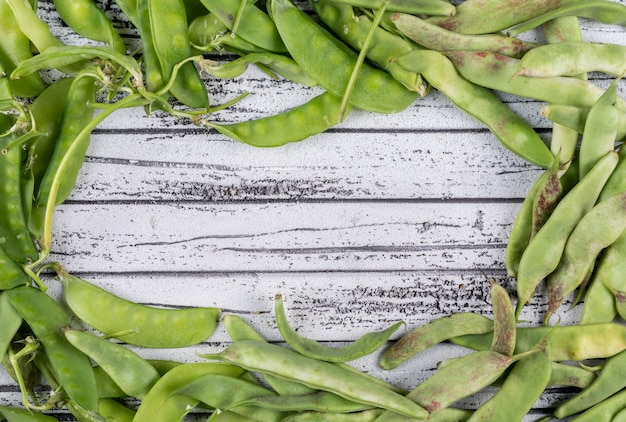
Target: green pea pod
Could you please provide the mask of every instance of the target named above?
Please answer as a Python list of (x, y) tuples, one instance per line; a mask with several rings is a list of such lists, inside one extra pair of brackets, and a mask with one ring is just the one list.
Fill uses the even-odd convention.
[(460, 108), (487, 126), (500, 142), (505, 147), (524, 159), (536, 165), (546, 168), (552, 165), (554, 158), (550, 151), (538, 134), (520, 117), (501, 101), (496, 95), (486, 88), (470, 82), (460, 76), (452, 62), (441, 53), (430, 50), (417, 50), (397, 58), (398, 63), (408, 69), (423, 74), (428, 81)]
[[(228, 314), (222, 319), (222, 323), (228, 333), (234, 341), (248, 340), (267, 341), (242, 318), (236, 315)], [(301, 395), (313, 393), (315, 390), (300, 383), (291, 381), (265, 374), (263, 377), (272, 388), (281, 395)]]
[(626, 192), (612, 197), (600, 202), (588, 211), (580, 220), (566, 242), (562, 257), (557, 267), (547, 280), (548, 294), (548, 308), (546, 312), (546, 321), (558, 309), (565, 298), (577, 288), (582, 286), (595, 264), (596, 259), (602, 250), (614, 243), (626, 229)]
[(46, 23), (40, 19), (27, 1), (19, 0), (5, 0), (13, 12), (17, 24), (24, 35), (33, 43), (35, 47), (40, 53), (53, 46), (63, 46), (64, 44), (55, 37)]
[(98, 41), (107, 42), (115, 50), (123, 54), (126, 54), (126, 48), (122, 38), (103, 11), (92, 0), (53, 0), (54, 5), (60, 16), (67, 25), (83, 37)]
[[(11, 9), (5, 0), (0, 1), (0, 22), (2, 22), (2, 37), (0, 37), (0, 66), (4, 68), (9, 75), (19, 63), (32, 57), (30, 41), (19, 28)], [(39, 74), (35, 74), (16, 80), (10, 80), (11, 90), (19, 97), (35, 97), (41, 93), (44, 88), (44, 84)]]
[(243, 39), (241, 36), (232, 36), (232, 34), (226, 25), (212, 13), (208, 13), (194, 19), (189, 25), (189, 40), (193, 48), (205, 52), (228, 50), (243, 54), (254, 53), (266, 53), (268, 51)]
[[(357, 62), (355, 56), (339, 45), (338, 40), (310, 17), (297, 8), (290, 0), (276, 0), (271, 3), (270, 14), (293, 59), (326, 90), (338, 97), (343, 97), (347, 88), (353, 71)], [(416, 92), (408, 90), (387, 73), (364, 62), (359, 71), (350, 100), (350, 105), (369, 111), (381, 113), (394, 113), (404, 110), (414, 102), (418, 96)]]
[(284, 412), (317, 411), (331, 413), (351, 413), (369, 409), (373, 406), (358, 403), (345, 399), (335, 394), (324, 391), (317, 391), (312, 393), (299, 395), (267, 395), (251, 397), (235, 404), (234, 407), (241, 406), (255, 406)]
[(123, 404), (113, 399), (99, 399), (99, 405), (98, 412), (106, 421), (115, 422), (133, 422), (135, 415), (135, 411), (131, 409)]
[(541, 350), (527, 356), (516, 362), (500, 388), (488, 401), (484, 403), (473, 413), (467, 422), (488, 421), (521, 421), (528, 413), (544, 391), (550, 380), (552, 365), (546, 352)]
[(70, 398), (83, 408), (92, 411), (97, 411), (97, 389), (92, 367), (88, 357), (73, 347), (63, 336), (62, 330), (70, 325), (70, 320), (63, 310), (51, 297), (40, 290), (29, 286), (15, 288), (6, 292), (12, 304), (42, 344), (52, 368), (54, 377)]
[(134, 422), (164, 422), (179, 421), (198, 404), (199, 400), (186, 396), (174, 393), (196, 379), (207, 374), (220, 374), (235, 377), (240, 376), (245, 370), (235, 366), (221, 363), (186, 363), (175, 368), (163, 375), (141, 402), (135, 415)]
[(596, 380), (588, 387), (574, 396), (560, 403), (554, 413), (556, 417), (560, 419), (582, 412), (597, 404), (623, 389), (626, 385), (626, 351), (624, 351), (606, 360), (606, 361)]
[(220, 353), (200, 355), (204, 358), (221, 360), (241, 367), (250, 371), (266, 373), (276, 376), (300, 382), (312, 388), (331, 392), (349, 400), (390, 410), (393, 412), (418, 419), (427, 417), (428, 413), (416, 403), (401, 395), (375, 382), (369, 380), (351, 371), (347, 370), (332, 363), (309, 358), (289, 349), (268, 343), (251, 340), (244, 340), (232, 344)]
[[(36, 198), (36, 206), (45, 206), (50, 198), (50, 193), (55, 179), (59, 180), (59, 185), (54, 205), (59, 205), (67, 198), (73, 189), (79, 172), (82, 166), (90, 138), (89, 136), (80, 136), (92, 120), (94, 115), (94, 109), (88, 105), (95, 101), (96, 87), (95, 81), (87, 69), (76, 76), (70, 88), (60, 131), (52, 153), (48, 167), (41, 181)], [(70, 162), (62, 169), (63, 173), (60, 179), (57, 173), (65, 156), (71, 149), (73, 155)], [(79, 142), (78, 148), (72, 148), (73, 142)]]
[(13, 340), (23, 321), (21, 316), (11, 304), (8, 295), (4, 292), (0, 292), (0, 319), (3, 323), (0, 329), (0, 362), (4, 360), (5, 354), (9, 348), (9, 346)]
[(605, 269), (602, 263), (603, 259), (600, 259), (594, 274), (588, 283), (588, 287), (584, 295), (582, 310), (581, 315), (579, 320), (579, 324), (588, 324), (612, 322), (618, 314), (614, 295), (610, 288), (603, 281)]
[[(553, 104), (547, 104), (541, 107), (541, 114), (553, 122), (561, 124), (570, 128), (581, 134), (583, 133), (586, 120), (590, 111), (590, 107), (581, 107)], [(616, 139), (619, 141), (623, 141), (626, 137), (626, 113), (624, 110), (620, 110), (617, 121), (617, 130)]]
[(127, 396), (142, 399), (161, 376), (152, 365), (131, 350), (119, 344), (111, 342), (84, 331), (72, 330), (65, 330), (64, 335), (71, 344), (88, 356), (110, 375), (112, 379), (122, 390)]
[(602, 284), (610, 291), (613, 298), (613, 305), (616, 311), (622, 318), (626, 318), (626, 263), (623, 257), (626, 252), (626, 234), (622, 233), (616, 241), (605, 250), (598, 264), (598, 267), (593, 276), (592, 285), (597, 284)]
[(11, 74), (11, 78), (20, 78), (45, 69), (59, 69), (70, 64), (77, 64), (98, 59), (107, 60), (126, 69), (134, 77), (136, 82), (140, 84), (143, 83), (143, 79), (140, 67), (137, 61), (131, 56), (125, 55), (105, 46), (61, 46), (57, 47), (51, 47), (42, 53), (20, 63)]
[[(571, 16), (575, 16), (594, 20), (606, 24), (626, 25), (626, 5), (608, 0), (588, 0), (584, 2), (563, 2), (560, 7), (518, 24), (507, 30), (508, 36), (516, 36), (522, 33), (530, 30), (546, 22), (560, 17)], [(554, 4), (558, 5), (558, 2)]]
[[(234, 0), (200, 0), (202, 4), (230, 30), (235, 29), (233, 37), (241, 37), (246, 41), (268, 51), (279, 53), (286, 53), (287, 51), (275, 24), (270, 17), (251, 2), (244, 0), (232, 1)], [(241, 24), (235, 28), (235, 23), (238, 18)]]
[(127, 395), (103, 368), (96, 366), (93, 369), (95, 379), (96, 379), (98, 398), (102, 399), (113, 398), (123, 398), (127, 396)]
[(617, 416), (622, 410), (626, 408), (626, 390), (623, 390), (597, 404), (575, 418), (575, 422), (609, 422), (614, 421)]
[(139, 20), (137, 8), (137, 0), (114, 0), (116, 4), (121, 10), (124, 14), (136, 28), (139, 28)]
[[(64, 297), (71, 310), (87, 324), (107, 335), (134, 345), (156, 348), (170, 348), (183, 347), (197, 344), (209, 337), (215, 329), (220, 310), (216, 308), (167, 309), (150, 307), (131, 302), (114, 295), (86, 281), (71, 275), (58, 266), (54, 267), (61, 279), (64, 291)], [(106, 313), (101, 313), (103, 307), (110, 310)]]
[(287, 422), (372, 422), (378, 420), (377, 418), (383, 413), (383, 409), (371, 409), (369, 410), (355, 412), (347, 414), (334, 414), (325, 412), (311, 411), (301, 412), (287, 417), (282, 421)]
[[(372, 39), (366, 53), (367, 59), (386, 71), (409, 90), (425, 95), (426, 88), (420, 74), (408, 71), (397, 64), (393, 59), (413, 50), (415, 46), (409, 41), (400, 36), (391, 33), (381, 28), (376, 28), (372, 35)], [(355, 19), (355, 13), (352, 6), (331, 1), (323, 0), (312, 2), (312, 7), (323, 23), (327, 25), (335, 35), (356, 50), (361, 50), (372, 26), (372, 22), (367, 16), (362, 15)]]
[(232, 412), (260, 421), (277, 422), (283, 420), (287, 413), (282, 411), (271, 409), (246, 405), (241, 403), (250, 398), (262, 396), (266, 397), (277, 395), (272, 391), (259, 385), (232, 376), (217, 374), (205, 374), (193, 380), (181, 388), (174, 393), (193, 398), (210, 407), (216, 409), (228, 409)]
[(469, 312), (465, 313), (459, 313), (436, 319), (416, 328), (403, 336), (385, 351), (380, 361), (380, 366), (385, 369), (393, 369), (405, 361), (420, 353), (433, 345), (441, 343), (453, 337), (466, 334), (479, 334), (493, 331), (493, 320), (479, 314)]
[(539, 0), (526, 1), (521, 4), (514, 0), (470, 0), (456, 6), (456, 13), (452, 16), (443, 17), (435, 16), (428, 19), (431, 23), (450, 30), (465, 34), (483, 34), (496, 33), (514, 25), (543, 14), (558, 7), (563, 4), (574, 3), (579, 0), (563, 0), (559, 1)]
[(303, 104), (280, 114), (232, 124), (218, 124), (206, 121), (206, 125), (235, 140), (257, 147), (273, 147), (303, 140), (310, 136), (318, 134), (338, 124), (341, 105), (341, 99), (330, 93), (324, 92)]
[(0, 280), (0, 290), (7, 290), (21, 285), (30, 284), (30, 279), (26, 274), (20, 265), (15, 262), (7, 253), (4, 248), (5, 247), (0, 246), (0, 268), (2, 268), (2, 276)]
[(58, 419), (52, 416), (33, 411), (33, 410), (0, 405), (0, 416), (8, 422), (58, 422)]
[(278, 328), (283, 337), (291, 347), (303, 355), (311, 358), (331, 362), (345, 362), (355, 360), (370, 354), (377, 350), (388, 340), (390, 336), (400, 328), (405, 323), (402, 321), (398, 322), (383, 331), (369, 333), (365, 334), (353, 342), (343, 347), (335, 348), (325, 346), (314, 340), (305, 338), (296, 332), (289, 324), (284, 307), (282, 296), (279, 294), (275, 296), (275, 312)]
[[(456, 11), (455, 6), (450, 2), (443, 0), (390, 0), (386, 8), (389, 11), (398, 12), (402, 12), (420, 15), (439, 16), (453, 16)], [(343, 4), (371, 9), (378, 9), (380, 6), (380, 0), (334, 0), (334, 3)]]
[(138, 9), (148, 9), (140, 13), (141, 25), (141, 31), (147, 31), (160, 67), (163, 82), (167, 84), (171, 78), (175, 78), (168, 91), (177, 99), (188, 107), (197, 108), (209, 108), (209, 100), (205, 86), (192, 62), (185, 63), (179, 68), (177, 76), (174, 72), (174, 67), (191, 57), (191, 49), (188, 36), (188, 26), (184, 6), (181, 0), (138, 0)]
[(495, 33), (482, 35), (468, 35), (445, 29), (411, 14), (403, 14), (399, 13), (393, 15), (391, 19), (398, 30), (403, 34), (418, 44), (426, 48), (439, 51), (456, 50), (483, 51), (494, 51), (507, 56), (521, 58), (527, 52), (540, 45)]
[(554, 161), (553, 165), (545, 171), (545, 177), (542, 177), (537, 190), (531, 198), (532, 202), (532, 214), (530, 238), (534, 237), (549, 218), (560, 200), (564, 192), (564, 188), (560, 177), (562, 173), (561, 166), (561, 159)]
[[(547, 350), (551, 361), (555, 362), (572, 361), (582, 361), (588, 359), (598, 359), (610, 357), (626, 350), (626, 327), (616, 323), (600, 323), (594, 324), (547, 327), (518, 327), (516, 335), (517, 339), (515, 353), (519, 354), (530, 350), (543, 339), (547, 337), (548, 343)], [(449, 341), (455, 344), (477, 350), (488, 351), (493, 340), (493, 333), (478, 335), (467, 335), (453, 338)]]
[(141, 59), (144, 66), (145, 79), (147, 89), (152, 92), (157, 92), (162, 90), (167, 82), (164, 77), (159, 59), (156, 52), (152, 30), (149, 10), (148, 5), (148, 0), (132, 0), (128, 6), (130, 8), (134, 2), (134, 12), (137, 20), (136, 24), (141, 39), (142, 53)]
[(491, 293), (491, 297), (494, 319), (493, 329), (494, 335), (491, 350), (509, 356), (513, 355), (515, 347), (516, 329), (516, 320), (513, 307), (508, 292), (501, 286), (492, 281)]
[(621, 193), (626, 192), (626, 149), (622, 146), (618, 150), (619, 162), (603, 188), (598, 199), (598, 203), (613, 196)]
[(516, 286), (518, 297), (516, 317), (519, 317), (521, 310), (530, 299), (540, 282), (555, 270), (558, 265), (569, 236), (580, 220), (594, 205), (604, 185), (617, 164), (618, 160), (618, 154), (613, 152), (608, 154), (569, 192), (564, 196), (540, 230), (532, 239), (522, 255), (519, 266)]

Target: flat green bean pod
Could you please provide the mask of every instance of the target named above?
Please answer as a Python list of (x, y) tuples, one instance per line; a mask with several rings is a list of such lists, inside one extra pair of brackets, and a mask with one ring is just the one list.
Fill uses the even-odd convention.
[(592, 285), (597, 283), (602, 284), (610, 291), (614, 301), (615, 310), (622, 318), (626, 318), (626, 263), (623, 257), (626, 252), (626, 235), (622, 234), (603, 254), (598, 264), (598, 267), (591, 281)]
[(324, 92), (303, 104), (280, 114), (232, 124), (219, 124), (207, 121), (206, 125), (231, 138), (257, 147), (273, 147), (303, 140), (313, 135), (318, 134), (340, 123), (339, 119), (341, 104), (341, 99), (330, 93)]
[(502, 144), (505, 147), (524, 159), (536, 165), (546, 168), (551, 166), (554, 160), (553, 155), (538, 134), (520, 117), (515, 113), (490, 91), (461, 77), (450, 60), (441, 53), (430, 50), (416, 50), (398, 58), (398, 63), (407, 69), (424, 75), (428, 82), (445, 95), (460, 108), (487, 126)]
[[(604, 257), (598, 263), (591, 278), (587, 283), (587, 289), (584, 296), (581, 315), (578, 324), (604, 323), (613, 321), (618, 313), (614, 294), (604, 281), (607, 264), (602, 264)], [(619, 242), (622, 235), (604, 253), (608, 252), (615, 243)]]
[[(583, 107), (592, 107), (606, 90), (588, 81), (570, 77), (557, 77), (534, 78), (516, 75), (519, 69), (520, 60), (492, 52), (460, 51), (449, 51), (445, 53), (453, 62), (460, 74), (468, 80), (479, 85), (499, 91), (554, 104), (559, 104)], [(626, 102), (619, 97), (616, 104), (619, 110), (626, 111)]]
[(619, 161), (617, 153), (613, 152), (606, 155), (571, 191), (566, 194), (556, 207), (546, 222), (534, 237), (530, 241), (521, 258), (518, 271), (516, 286), (518, 297), (516, 316), (519, 317), (521, 310), (533, 295), (540, 282), (557, 268), (568, 238), (580, 220), (594, 205), (604, 185)]
[[(436, 16), (453, 16), (456, 12), (456, 7), (450, 2), (443, 0), (390, 0), (385, 9), (391, 12), (401, 12), (413, 14)], [(333, 3), (345, 4), (370, 9), (379, 9), (381, 2), (380, 0), (334, 0)]]
[(290, 349), (267, 343), (251, 340), (246, 340), (233, 343), (220, 353), (214, 354), (202, 354), (203, 358), (221, 360), (241, 367), (250, 371), (266, 373), (276, 376), (300, 382), (312, 388), (331, 392), (349, 400), (390, 410), (392, 414), (397, 413), (418, 419), (424, 419), (428, 417), (428, 412), (411, 400), (383, 386), (376, 382), (370, 381), (360, 375), (331, 363), (308, 358)]
[(597, 404), (623, 389), (626, 385), (626, 350), (612, 357), (607, 359), (603, 367), (595, 381), (588, 387), (574, 396), (560, 403), (553, 414), (560, 419), (582, 412)]
[(371, 409), (368, 410), (344, 414), (333, 414), (325, 412), (311, 411), (297, 413), (282, 420), (285, 422), (372, 422), (378, 420), (377, 418), (383, 413), (383, 409)]
[[(541, 114), (553, 122), (566, 126), (575, 130), (580, 134), (583, 134), (585, 123), (591, 107), (580, 107), (555, 104), (546, 104), (541, 107)], [(618, 142), (626, 139), (626, 112), (623, 110), (619, 110), (617, 122), (617, 129), (616, 138)]]
[(508, 56), (518, 58), (522, 57), (530, 50), (534, 49), (538, 44), (525, 41), (519, 39), (498, 34), (470, 35), (451, 31), (436, 25), (426, 20), (410, 14), (397, 13), (390, 18), (401, 33), (423, 47), (439, 51), (456, 50), (481, 51), (493, 51)]
[(23, 321), (21, 316), (11, 304), (8, 295), (4, 292), (0, 292), (0, 319), (3, 323), (0, 329), (0, 362), (2, 362), (8, 349)]
[[(197, 344), (209, 337), (215, 329), (220, 309), (211, 307), (203, 308), (172, 309), (156, 308), (134, 303), (114, 295), (84, 280), (74, 276), (57, 266), (55, 269), (60, 278), (63, 285), (64, 297), (71, 310), (87, 324), (107, 335), (138, 346), (158, 348), (171, 348), (188, 346)], [(107, 313), (103, 313), (102, 309), (107, 309)]]
[(347, 413), (356, 412), (372, 408), (372, 406), (354, 402), (343, 398), (335, 394), (324, 391), (316, 391), (312, 393), (299, 395), (273, 395), (255, 396), (237, 403), (233, 406), (256, 406), (284, 412), (307, 411), (316, 411), (332, 413)]
[(103, 417), (106, 421), (115, 422), (133, 422), (136, 412), (118, 401), (114, 399), (100, 399), (99, 402), (98, 411), (99, 415)]
[[(289, 0), (274, 0), (271, 4), (270, 13), (286, 46), (293, 59), (326, 90), (340, 98), (344, 95), (356, 64), (356, 57), (347, 50), (347, 46), (341, 46), (336, 38), (299, 9)], [(359, 71), (350, 100), (351, 105), (364, 110), (381, 113), (396, 113), (409, 107), (418, 97), (417, 93), (407, 89), (389, 74), (364, 62)]]
[(596, 380), (597, 375), (593, 372), (576, 365), (568, 364), (564, 363), (552, 362), (551, 366), (550, 379), (547, 386), (564, 386), (575, 387), (581, 389), (587, 388), (589, 386)]
[(572, 419), (576, 422), (610, 422), (615, 420), (614, 418), (624, 409), (626, 408), (626, 390), (622, 390), (614, 395), (599, 403)]
[(491, 294), (491, 298), (494, 318), (493, 323), (493, 329), (494, 335), (491, 350), (506, 355), (510, 356), (514, 353), (516, 333), (516, 320), (513, 306), (508, 293), (502, 286), (492, 281)]
[(372, 353), (381, 347), (389, 338), (394, 333), (405, 323), (400, 321), (381, 331), (368, 333), (365, 334), (346, 346), (335, 348), (325, 346), (314, 340), (305, 338), (290, 326), (283, 303), (282, 295), (279, 294), (274, 297), (276, 319), (279, 331), (287, 343), (293, 348), (301, 354), (310, 358), (331, 362), (345, 362), (352, 361)]
[(536, 17), (514, 26), (507, 31), (510, 36), (514, 36), (530, 30), (539, 26), (546, 22), (560, 17), (569, 16), (574, 16), (581, 17), (597, 21), (606, 24), (626, 25), (626, 5), (621, 3), (608, 0), (587, 0), (583, 2), (565, 2), (559, 7)]
[[(588, 359), (599, 359), (613, 356), (626, 349), (626, 327), (618, 323), (599, 323), (594, 324), (546, 327), (518, 327), (516, 335), (517, 339), (515, 353), (519, 354), (530, 350), (544, 338), (548, 340), (547, 350), (551, 361), (555, 362), (572, 361), (582, 361)], [(453, 338), (449, 341), (455, 344), (477, 350), (488, 351), (493, 340), (493, 333), (478, 335), (467, 335)]]
[[(372, 35), (372, 39), (366, 52), (366, 56), (369, 61), (376, 64), (390, 74), (408, 89), (420, 93), (423, 97), (427, 91), (420, 74), (406, 70), (397, 64), (394, 59), (416, 48), (413, 44), (402, 37), (391, 33), (377, 26)], [(324, 0), (318, 0), (312, 3), (312, 7), (322, 22), (328, 26), (335, 35), (356, 50), (361, 50), (372, 26), (372, 20), (365, 15), (357, 15), (351, 5)]]
[(18, 407), (4, 406), (0, 405), (0, 416), (8, 422), (58, 422), (58, 419), (50, 415), (47, 415), (27, 409), (17, 408)]
[(402, 363), (432, 346), (443, 342), (453, 337), (468, 334), (479, 334), (493, 331), (494, 321), (482, 315), (469, 312), (464, 313), (459, 313), (436, 319), (414, 329), (402, 337), (385, 351), (379, 363), (382, 368), (387, 369), (393, 369)]
[(626, 69), (626, 46), (617, 44), (594, 43), (578, 41), (543, 45), (528, 51), (521, 59), (518, 75), (532, 77), (573, 76), (589, 72), (601, 72), (616, 76), (621, 75)]
[(468, 0), (457, 5), (455, 15), (447, 17), (441, 17), (435, 16), (427, 19), (431, 22), (449, 30), (465, 34), (483, 34), (496, 33), (512, 26), (548, 12), (564, 4), (577, 3), (579, 0), (560, 0), (556, 1), (544, 0), (535, 0), (525, 1), (521, 3), (515, 0)]

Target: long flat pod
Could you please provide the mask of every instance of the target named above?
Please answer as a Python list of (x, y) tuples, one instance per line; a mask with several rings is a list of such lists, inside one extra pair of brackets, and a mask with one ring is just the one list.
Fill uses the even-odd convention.
[(369, 409), (374, 406), (354, 402), (341, 397), (333, 393), (325, 391), (316, 391), (312, 393), (297, 395), (268, 395), (251, 397), (236, 404), (236, 406), (256, 406), (286, 412), (299, 411), (316, 411), (332, 413), (351, 413)]
[[(560, 104), (581, 107), (592, 107), (606, 90), (590, 82), (576, 78), (561, 76), (538, 78), (534, 78), (518, 75), (520, 60), (492, 52), (460, 51), (446, 51), (446, 56), (452, 60), (459, 73), (468, 80), (479, 85), (499, 91), (554, 104)], [(616, 106), (622, 111), (626, 110), (626, 103), (619, 97)]]
[[(563, 125), (575, 130), (580, 134), (583, 134), (585, 123), (591, 107), (580, 107), (557, 104), (546, 104), (541, 107), (541, 114), (553, 122)], [(623, 141), (626, 137), (626, 111), (620, 110), (617, 121), (617, 132), (616, 137), (617, 141)]]
[(410, 14), (398, 13), (393, 15), (391, 19), (401, 33), (423, 47), (439, 51), (456, 50), (479, 51), (493, 51), (508, 56), (518, 58), (524, 56), (526, 52), (536, 47), (538, 44), (533, 43), (500, 34), (468, 35), (445, 29), (417, 16)]
[(280, 146), (292, 142), (297, 142), (324, 131), (338, 124), (342, 99), (328, 92), (324, 92), (301, 105), (281, 113), (274, 115), (231, 124), (219, 124), (207, 121), (206, 125), (231, 138), (256, 147), (271, 147)]
[(429, 21), (446, 29), (466, 34), (483, 34), (499, 32), (516, 24), (523, 22), (557, 8), (561, 5), (575, 2), (579, 0), (533, 0), (521, 2), (514, 0), (468, 0), (457, 6), (455, 15), (447, 17), (430, 17)]
[[(325, 89), (336, 96), (343, 97), (356, 62), (355, 56), (347, 50), (347, 46), (339, 46), (340, 41), (296, 7), (290, 0), (274, 0), (271, 4), (270, 13), (286, 46), (294, 60)], [(387, 73), (363, 62), (350, 99), (352, 105), (361, 109), (381, 113), (394, 113), (404, 110), (418, 98), (418, 94), (407, 89)]]
[(310, 387), (334, 393), (349, 400), (387, 409), (393, 413), (397, 413), (418, 419), (424, 419), (428, 418), (428, 412), (411, 400), (379, 384), (329, 362), (320, 361), (306, 357), (290, 349), (268, 343), (251, 340), (234, 342), (220, 353), (200, 355), (205, 358), (221, 360), (241, 367), (248, 370), (271, 374), (276, 376), (301, 382)]
[(491, 91), (460, 76), (452, 62), (441, 53), (430, 50), (416, 50), (398, 58), (399, 64), (409, 70), (423, 74), (428, 81), (460, 108), (487, 126), (501, 143), (505, 147), (524, 159), (536, 165), (546, 168), (553, 163), (554, 157), (548, 148), (536, 132), (531, 128), (529, 124), (507, 106)]
[(464, 313), (459, 313), (436, 319), (414, 329), (402, 337), (385, 351), (379, 363), (385, 369), (393, 369), (402, 363), (432, 346), (440, 343), (456, 336), (468, 334), (480, 334), (493, 331), (494, 321), (482, 315), (469, 312)]
[(521, 310), (530, 299), (541, 281), (557, 268), (568, 238), (580, 220), (594, 205), (604, 185), (618, 163), (618, 154), (613, 151), (604, 157), (576, 186), (564, 196), (540, 230), (532, 239), (521, 258), (518, 271), (516, 286), (518, 297), (516, 316), (519, 317)]
[(573, 76), (583, 73), (596, 71), (618, 76), (626, 69), (626, 46), (618, 44), (595, 43), (578, 41), (543, 45), (530, 50), (521, 59), (518, 75), (533, 77)]
[[(391, 12), (401, 12), (424, 15), (435, 16), (453, 16), (456, 12), (455, 6), (451, 3), (445, 0), (390, 0), (385, 9)], [(334, 0), (333, 3), (341, 3), (364, 8), (375, 9), (380, 8), (381, 0)]]
[(275, 312), (278, 329), (287, 343), (297, 351), (303, 355), (311, 358), (331, 362), (345, 362), (352, 361), (372, 353), (381, 347), (397, 329), (405, 323), (402, 321), (398, 322), (384, 330), (365, 334), (353, 342), (343, 347), (335, 348), (325, 346), (314, 340), (306, 338), (302, 336), (290, 326), (285, 310), (282, 295), (276, 295), (274, 300), (275, 302)]
[[(179, 309), (170, 309), (150, 307), (132, 302), (119, 297), (84, 280), (74, 276), (57, 266), (56, 270), (62, 282), (64, 298), (72, 311), (86, 323), (103, 333), (131, 344), (145, 347), (162, 348), (171, 348), (188, 346), (197, 344), (209, 337), (215, 329), (220, 310), (212, 307), (207, 307)], [(102, 313), (102, 309), (107, 309), (106, 313)]]

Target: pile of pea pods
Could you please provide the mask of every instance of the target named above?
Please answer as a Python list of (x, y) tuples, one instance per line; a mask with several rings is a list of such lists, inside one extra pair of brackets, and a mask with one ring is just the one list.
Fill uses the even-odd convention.
[[(554, 409), (554, 417), (588, 421), (626, 421), (626, 149), (626, 104), (619, 94), (619, 82), (626, 69), (626, 46), (583, 42), (579, 22), (582, 17), (606, 25), (626, 25), (626, 4), (607, 0), (466, 0), (457, 4), (442, 0), (267, 0), (114, 0), (117, 6), (139, 35), (141, 48), (132, 52), (107, 14), (93, 0), (51, 0), (62, 21), (82, 38), (81, 45), (65, 45), (39, 17), (37, 0), (0, 0), (0, 265), (0, 358), (22, 393), (23, 407), (0, 406), (0, 418), (9, 421), (53, 421), (61, 408), (80, 421), (178, 421), (196, 410), (212, 421), (440, 421), (523, 421), (547, 387), (566, 386), (578, 391)], [(334, 349), (300, 335), (290, 326), (281, 294), (275, 297), (275, 320), (287, 347), (269, 343), (241, 318), (214, 308), (159, 309), (130, 302), (71, 274), (60, 262), (49, 262), (54, 209), (71, 194), (94, 129), (117, 110), (142, 106), (147, 114), (157, 110), (256, 147), (274, 147), (303, 140), (344, 121), (352, 109), (388, 114), (403, 111), (434, 89), (487, 127), (505, 148), (544, 171), (528, 193), (513, 224), (506, 252), (506, 271), (517, 282), (515, 296), (493, 281), (491, 291), (493, 319), (474, 313), (453, 314), (413, 328), (394, 342), (389, 341), (404, 322), (364, 335), (346, 346)], [(211, 105), (211, 84), (242, 75), (253, 64), (271, 76), (322, 89), (322, 93), (305, 104), (272, 116), (227, 124), (217, 122), (212, 114), (233, 104), (247, 93), (226, 104)], [(441, 342), (451, 342), (472, 350), (462, 357), (440, 362), (437, 373), (408, 392), (355, 369), (347, 363), (383, 349), (379, 366), (391, 370)], [(208, 340), (220, 322), (234, 341), (224, 350), (187, 363), (145, 359), (130, 349), (190, 347)], [(501, 92), (544, 102), (541, 112), (554, 124), (549, 144), (501, 100)], [(542, 327), (521, 326), (517, 319), (542, 282), (549, 300)], [(563, 326), (550, 319), (570, 298), (583, 309), (578, 325)], [(495, 392), (475, 410), (454, 406), (462, 399), (488, 389)], [(63, 305), (48, 294), (44, 275), (55, 275), (63, 285)], [(586, 80), (588, 72), (608, 73), (615, 81), (605, 90)], [(546, 43), (527, 42), (517, 35), (540, 28)]]

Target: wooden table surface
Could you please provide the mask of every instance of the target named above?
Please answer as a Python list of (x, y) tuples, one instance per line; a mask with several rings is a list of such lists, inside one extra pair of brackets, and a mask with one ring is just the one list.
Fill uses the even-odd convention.
[[(282, 292), (290, 320), (302, 335), (336, 346), (402, 319), (408, 326), (394, 335), (454, 312), (472, 311), (491, 316), (488, 277), (497, 280), (514, 295), (515, 284), (504, 271), (504, 254), (510, 228), (523, 198), (542, 171), (506, 151), (490, 132), (434, 90), (400, 114), (384, 115), (354, 110), (343, 124), (305, 141), (273, 149), (258, 149), (228, 139), (221, 135), (157, 113), (146, 116), (143, 109), (123, 110), (104, 121), (95, 131), (74, 193), (55, 213), (52, 260), (61, 262), (67, 270), (132, 301), (160, 307), (218, 306), (226, 313), (241, 315), (271, 341), (281, 341), (272, 312), (274, 295)], [(274, 80), (252, 67), (240, 78), (224, 81), (204, 75), (212, 103), (216, 106), (248, 90), (251, 94), (235, 106), (212, 116), (217, 122), (239, 121), (276, 113), (299, 104), (321, 92), (321, 88), (305, 88), (283, 80)], [(437, 361), (467, 352), (457, 347), (443, 344), (389, 372), (377, 367), (378, 354), (352, 362), (356, 367), (407, 389), (433, 374)], [(196, 347), (168, 350), (132, 349), (147, 357), (199, 361), (195, 354), (222, 349), (230, 340), (221, 325), (210, 339)], [(548, 143), (552, 124), (540, 115), (541, 102), (499, 93), (511, 108), (521, 114)], [(625, 43), (626, 28), (596, 24), (582, 19), (585, 41)], [(76, 36), (61, 24), (49, 0), (40, 4), (42, 16), (65, 43), (75, 43)], [(535, 421), (572, 390), (548, 389), (528, 418)], [(542, 290), (520, 316), (531, 325), (541, 325), (546, 296)], [(19, 390), (3, 370), (0, 374), (0, 404), (20, 404)], [(112, 1), (102, 3), (132, 44), (138, 41)], [(604, 88), (612, 81), (607, 75), (591, 74), (591, 80)], [(463, 401), (462, 406), (474, 407), (487, 396), (483, 393)], [(52, 295), (60, 296), (60, 282), (46, 278)], [(564, 325), (577, 319), (578, 308), (562, 314)], [(540, 31), (523, 35), (529, 39), (542, 40)], [(626, 83), (619, 83), (620, 95), (626, 95)]]

